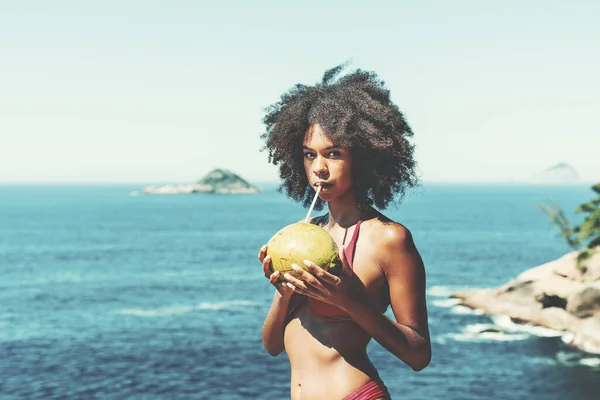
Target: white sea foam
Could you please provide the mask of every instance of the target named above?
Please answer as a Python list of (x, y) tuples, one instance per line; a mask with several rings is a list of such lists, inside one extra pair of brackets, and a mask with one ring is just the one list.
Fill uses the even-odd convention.
[(573, 365), (578, 364), (578, 363), (580, 359), (579, 354), (569, 351), (560, 351), (556, 353), (556, 359), (560, 364), (565, 365)]
[(446, 308), (452, 307), (457, 305), (462, 301), (459, 299), (450, 298), (450, 299), (439, 300), (435, 300), (431, 302), (431, 304), (437, 307)]
[(197, 307), (197, 309), (204, 310), (217, 310), (247, 306), (253, 305), (254, 303), (250, 301), (240, 300), (235, 300), (233, 301), (229, 301), (212, 303), (208, 302), (204, 303), (200, 303)]
[(454, 291), (450, 288), (445, 286), (432, 286), (427, 290), (427, 294), (431, 296), (438, 297), (449, 297), (453, 292)]
[(565, 333), (564, 331), (560, 331), (547, 328), (530, 324), (526, 324), (518, 323), (513, 322), (509, 316), (503, 315), (495, 315), (491, 317), (495, 324), (507, 331), (514, 332), (523, 332), (528, 333), (535, 336), (542, 337), (562, 337)]
[(484, 332), (477, 335), (478, 338), (483, 340), (504, 341), (511, 341), (526, 340), (531, 336), (525, 333), (519, 333), (521, 334), (516, 333), (496, 332)]
[(483, 324), (478, 323), (474, 324), (471, 324), (464, 327), (464, 331), (469, 333), (473, 333), (476, 334), (488, 329), (498, 329), (498, 327), (492, 324)]
[(182, 314), (190, 311), (194, 308), (190, 306), (172, 306), (174, 307), (169, 307), (154, 309), (125, 309), (117, 311), (118, 314), (139, 316), (144, 317), (157, 317), (173, 315)]
[(528, 339), (529, 335), (523, 333), (519, 334), (502, 332), (487, 332), (479, 333), (465, 332), (461, 332), (463, 333), (451, 334), (446, 335), (451, 339), (457, 341), (475, 342), (488, 341), (516, 341)]
[(531, 364), (544, 365), (550, 365), (554, 366), (557, 365), (557, 361), (554, 358), (550, 357), (533, 357), (529, 356), (531, 357), (527, 357), (524, 359), (527, 363)]
[(455, 305), (451, 310), (452, 314), (471, 315), (482, 315), (484, 314), (483, 310), (479, 309), (473, 309), (465, 306), (459, 305)]
[(580, 360), (580, 364), (587, 365), (585, 366), (595, 367), (600, 366), (600, 358), (584, 358)]
[(600, 367), (600, 357), (582, 357), (581, 353), (575, 352), (559, 351), (556, 355), (556, 359), (561, 365), (572, 366), (578, 366), (583, 365), (594, 368), (596, 367)]
[(565, 344), (570, 344), (573, 340), (575, 336), (572, 332), (565, 332), (561, 337), (562, 342), (567, 343)]
[(464, 327), (462, 332), (458, 333), (452, 333), (444, 335), (440, 343), (445, 343), (444, 337), (456, 341), (476, 342), (487, 341), (516, 341), (528, 339), (531, 335), (525, 332), (510, 332), (503, 330), (496, 325), (492, 324), (477, 323), (475, 324), (471, 324)]
[(256, 304), (252, 302), (244, 300), (232, 300), (234, 301), (214, 302), (206, 302), (200, 303), (196, 306), (181, 305), (151, 309), (123, 309), (116, 311), (117, 314), (138, 316), (143, 317), (160, 317), (176, 315), (187, 313), (196, 310), (218, 310), (243, 307)]

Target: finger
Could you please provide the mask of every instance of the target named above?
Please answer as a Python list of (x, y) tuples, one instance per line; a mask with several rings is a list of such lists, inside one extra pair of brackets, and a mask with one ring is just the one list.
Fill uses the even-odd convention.
[(305, 281), (299, 279), (294, 277), (290, 274), (289, 273), (285, 273), (284, 275), (284, 279), (290, 284), (291, 284), (295, 287), (300, 288), (306, 290), (308, 289), (307, 284)]
[(285, 282), (286, 288), (293, 291), (294, 293), (319, 300), (323, 300), (322, 296), (321, 296), (313, 291), (303, 289), (303, 288), (296, 286), (289, 282)]
[(263, 269), (265, 277), (269, 278), (272, 272), (273, 272), (271, 269), (271, 257), (267, 255), (268, 256), (265, 256), (262, 262), (263, 266)]
[(278, 271), (274, 271), (269, 277), (269, 279), (270, 283), (275, 284), (276, 284), (280, 277), (280, 272)]
[(294, 286), (295, 285), (289, 282), (283, 282), (282, 284), (286, 287), (290, 289), (296, 293), (304, 295), (308, 295), (308, 292), (304, 289), (300, 287)]
[(340, 278), (326, 271), (314, 263), (308, 260), (305, 260), (304, 263), (307, 267), (312, 275), (313, 275), (321, 281), (332, 284), (336, 285), (340, 282)]
[(295, 264), (292, 264), (292, 268), (296, 272), (298, 280), (305, 282), (305, 284), (309, 285), (317, 289), (322, 290), (325, 288), (320, 281), (310, 273)]
[(265, 256), (267, 247), (268, 246), (264, 245), (259, 249), (258, 257), (259, 261), (261, 261), (262, 262)]
[(296, 273), (298, 279), (302, 280), (307, 283), (315, 287), (320, 287), (322, 288), (323, 286), (319, 280), (313, 275), (309, 272), (302, 268), (301, 268), (296, 264), (292, 264), (292, 269), (297, 272)]

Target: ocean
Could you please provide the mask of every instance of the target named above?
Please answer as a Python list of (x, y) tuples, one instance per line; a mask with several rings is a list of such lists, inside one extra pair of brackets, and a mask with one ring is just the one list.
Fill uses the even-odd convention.
[[(0, 185), (0, 399), (289, 399), (289, 366), (285, 354), (272, 358), (261, 345), (261, 326), (273, 293), (256, 257), (259, 247), (283, 226), (303, 219), (307, 211), (276, 191), (273, 184), (265, 185), (265, 193), (257, 195), (205, 195), (153, 196), (131, 195), (143, 185)], [(536, 206), (551, 199), (562, 205), (568, 214), (594, 194), (587, 185), (567, 186), (491, 184), (426, 184), (407, 195), (401, 205), (385, 213), (410, 228), (427, 269), (427, 293), (433, 353), (431, 365), (417, 374), (372, 340), (368, 353), (395, 399), (598, 399), (600, 391), (600, 356), (585, 354), (564, 344), (558, 332), (513, 324), (506, 318), (484, 316), (456, 304), (448, 295), (462, 288), (499, 286), (527, 269), (557, 258), (570, 250), (551, 221)]]

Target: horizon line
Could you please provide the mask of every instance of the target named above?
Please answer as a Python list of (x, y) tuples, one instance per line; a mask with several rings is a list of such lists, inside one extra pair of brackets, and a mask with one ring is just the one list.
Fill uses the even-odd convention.
[[(113, 181), (109, 180), (79, 181), (60, 181), (0, 181), (0, 186), (19, 185), (17, 186), (28, 185), (45, 185), (49, 186), (58, 185), (79, 185), (83, 186), (118, 185), (141, 185), (152, 186), (174, 184), (192, 184), (195, 182), (172, 180), (174, 181), (147, 181), (143, 180), (135, 181)], [(597, 184), (600, 180), (581, 180), (574, 182), (539, 182), (524, 180), (421, 180), (421, 184), (514, 184), (537, 185), (562, 185), (569, 186), (576, 185)], [(273, 185), (282, 183), (278, 180), (250, 180), (246, 179), (247, 182), (254, 184), (266, 184)]]

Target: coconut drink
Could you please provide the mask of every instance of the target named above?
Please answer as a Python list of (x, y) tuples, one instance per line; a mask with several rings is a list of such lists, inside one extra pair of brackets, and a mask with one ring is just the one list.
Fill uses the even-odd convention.
[(292, 263), (308, 271), (308, 267), (304, 264), (304, 260), (309, 260), (331, 274), (338, 275), (342, 269), (342, 265), (337, 244), (328, 232), (316, 225), (304, 222), (299, 222), (287, 226), (276, 233), (267, 243), (267, 253), (271, 258), (271, 266), (273, 271), (280, 271), (281, 274), (288, 273), (293, 276), (297, 276), (297, 272), (292, 269)]

